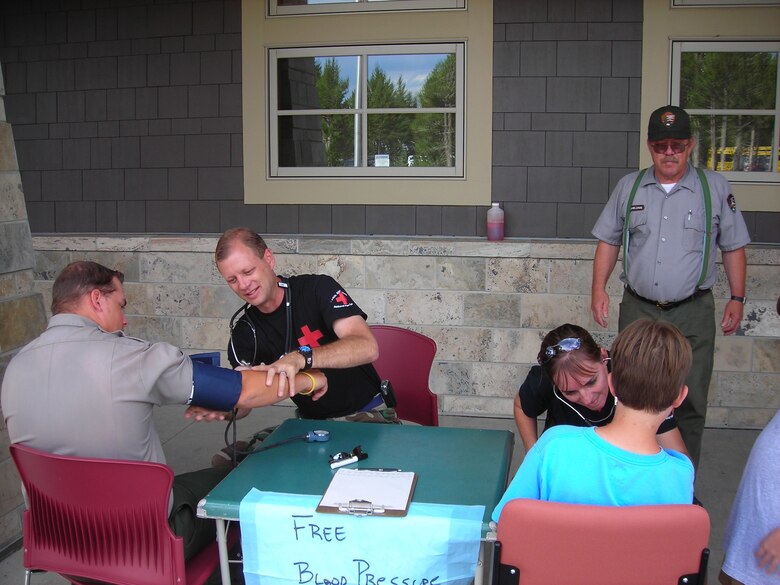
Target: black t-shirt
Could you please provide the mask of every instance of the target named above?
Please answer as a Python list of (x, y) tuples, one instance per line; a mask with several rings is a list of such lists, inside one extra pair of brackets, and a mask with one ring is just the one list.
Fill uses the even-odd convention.
[[(614, 415), (613, 406), (614, 402), (611, 398), (607, 399), (603, 408), (597, 412), (567, 400), (560, 392), (556, 392), (552, 382), (539, 365), (532, 367), (519, 390), (520, 400), (523, 412), (530, 418), (536, 418), (546, 412), (547, 414), (544, 430), (557, 425), (571, 425), (580, 427), (591, 426), (601, 427), (605, 425), (611, 421)], [(658, 434), (664, 433), (678, 427), (673, 413), (659, 425)]]
[[(355, 315), (367, 317), (341, 286), (331, 277), (323, 275), (301, 275), (288, 278), (292, 323), (291, 338), (287, 340), (287, 309), (284, 301), (275, 311), (269, 314), (261, 313), (256, 307), (250, 307), (237, 322), (233, 332), (233, 348), (228, 345), (228, 358), (233, 367), (239, 365), (234, 348), (238, 358), (256, 365), (261, 363), (270, 364), (279, 359), (282, 355), (303, 345), (315, 348), (337, 340), (333, 325), (336, 320)], [(358, 411), (372, 400), (379, 390), (380, 380), (372, 364), (348, 368), (323, 370), (328, 380), (328, 392), (315, 402), (308, 396), (297, 395), (292, 398), (303, 418), (322, 419), (344, 416)]]

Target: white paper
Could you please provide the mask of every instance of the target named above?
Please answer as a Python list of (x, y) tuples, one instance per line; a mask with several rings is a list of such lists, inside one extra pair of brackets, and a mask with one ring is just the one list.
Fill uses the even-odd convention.
[(388, 510), (405, 510), (409, 501), (415, 475), (413, 472), (377, 471), (353, 469), (339, 469), (331, 481), (321, 501), (319, 506), (331, 507), (348, 506), (351, 500), (363, 500), (371, 503), (373, 507)]

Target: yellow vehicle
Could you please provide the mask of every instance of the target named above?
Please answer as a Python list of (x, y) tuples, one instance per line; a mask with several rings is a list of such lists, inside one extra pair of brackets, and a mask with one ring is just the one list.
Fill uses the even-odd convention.
[[(717, 166), (713, 166), (713, 149), (709, 148), (707, 152), (707, 168), (722, 171), (767, 172), (771, 171), (772, 159), (772, 150), (771, 146), (764, 146), (752, 147), (746, 146), (740, 148), (740, 152), (736, 157), (736, 169), (735, 166), (735, 147), (723, 147), (717, 149), (716, 161)], [(780, 160), (776, 156), (777, 166), (777, 171), (780, 171)]]

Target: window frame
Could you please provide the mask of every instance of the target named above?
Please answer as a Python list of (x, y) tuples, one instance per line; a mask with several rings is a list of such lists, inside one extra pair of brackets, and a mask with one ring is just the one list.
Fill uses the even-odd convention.
[(466, 6), (466, 0), (383, 0), (379, 1), (363, 0), (342, 1), (318, 4), (308, 4), (293, 6), (279, 6), (278, 0), (268, 0), (268, 17), (338, 14), (365, 12), (409, 12), (431, 10), (463, 10)]
[(741, 1), (737, 0), (672, 0), (672, 8), (698, 8), (721, 7), (739, 8), (757, 6), (773, 6), (780, 5), (780, 1), (776, 0), (745, 0)]
[[(242, 0), (242, 106), (244, 202), (248, 204), (283, 205), (400, 205), (487, 206), (491, 202), (493, 118), (492, 105), (493, 81), (492, 74), (494, 21), (492, 2), (469, 2), (467, 10), (419, 11), (415, 13), (361, 13), (270, 18), (266, 14), (266, 1)], [(269, 79), (267, 48), (389, 43), (449, 43), (454, 41), (465, 43), (464, 149), (464, 177), (394, 177), (270, 178), (269, 125), (267, 100)]]
[[(383, 178), (451, 178), (462, 179), (464, 175), (464, 148), (465, 42), (438, 42), (421, 44), (400, 43), (376, 45), (367, 44), (344, 46), (290, 47), (268, 48), (268, 127), (269, 179), (288, 178)], [(455, 113), (455, 165), (451, 167), (410, 167), (406, 166), (386, 167), (367, 166), (343, 167), (279, 167), (279, 119), (283, 116), (301, 116), (333, 113), (359, 115), (361, 120), (361, 163), (369, 157), (367, 123), (368, 115), (385, 114)], [(456, 107), (438, 108), (368, 108), (366, 91), (368, 80), (367, 57), (377, 55), (439, 54), (452, 52), (456, 57)], [(310, 109), (278, 110), (278, 60), (286, 58), (357, 56), (361, 64), (360, 87), (357, 93), (361, 103), (352, 108), (346, 108), (342, 110)]]
[[(680, 93), (681, 57), (683, 52), (776, 52), (780, 57), (780, 41), (707, 40), (694, 40), (672, 39), (670, 75), (671, 103), (680, 105)], [(705, 115), (709, 114), (720, 115), (758, 115), (773, 116), (775, 120), (772, 138), (772, 171), (763, 172), (727, 171), (717, 171), (731, 182), (752, 183), (766, 183), (775, 184), (780, 183), (780, 173), (777, 169), (778, 159), (778, 149), (780, 145), (780, 58), (778, 58), (778, 69), (775, 96), (775, 110), (711, 109), (701, 109), (691, 108), (681, 105), (690, 115)]]

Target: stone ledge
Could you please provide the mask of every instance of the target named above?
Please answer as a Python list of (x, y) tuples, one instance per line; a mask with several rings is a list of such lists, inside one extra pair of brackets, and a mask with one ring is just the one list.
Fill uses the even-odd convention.
[[(380, 256), (446, 256), (496, 258), (575, 259), (593, 260), (596, 240), (509, 238), (501, 242), (489, 242), (483, 238), (434, 237), (422, 238), (416, 236), (411, 238), (330, 236), (326, 238), (314, 236), (282, 236), (274, 235), (263, 238), (275, 253), (298, 254), (334, 254)], [(100, 235), (60, 234), (38, 234), (32, 237), (35, 249), (48, 250), (73, 250), (183, 252), (213, 252), (220, 234), (147, 235), (117, 233)], [(780, 246), (758, 244), (748, 246), (746, 251), (749, 264), (780, 265)]]

